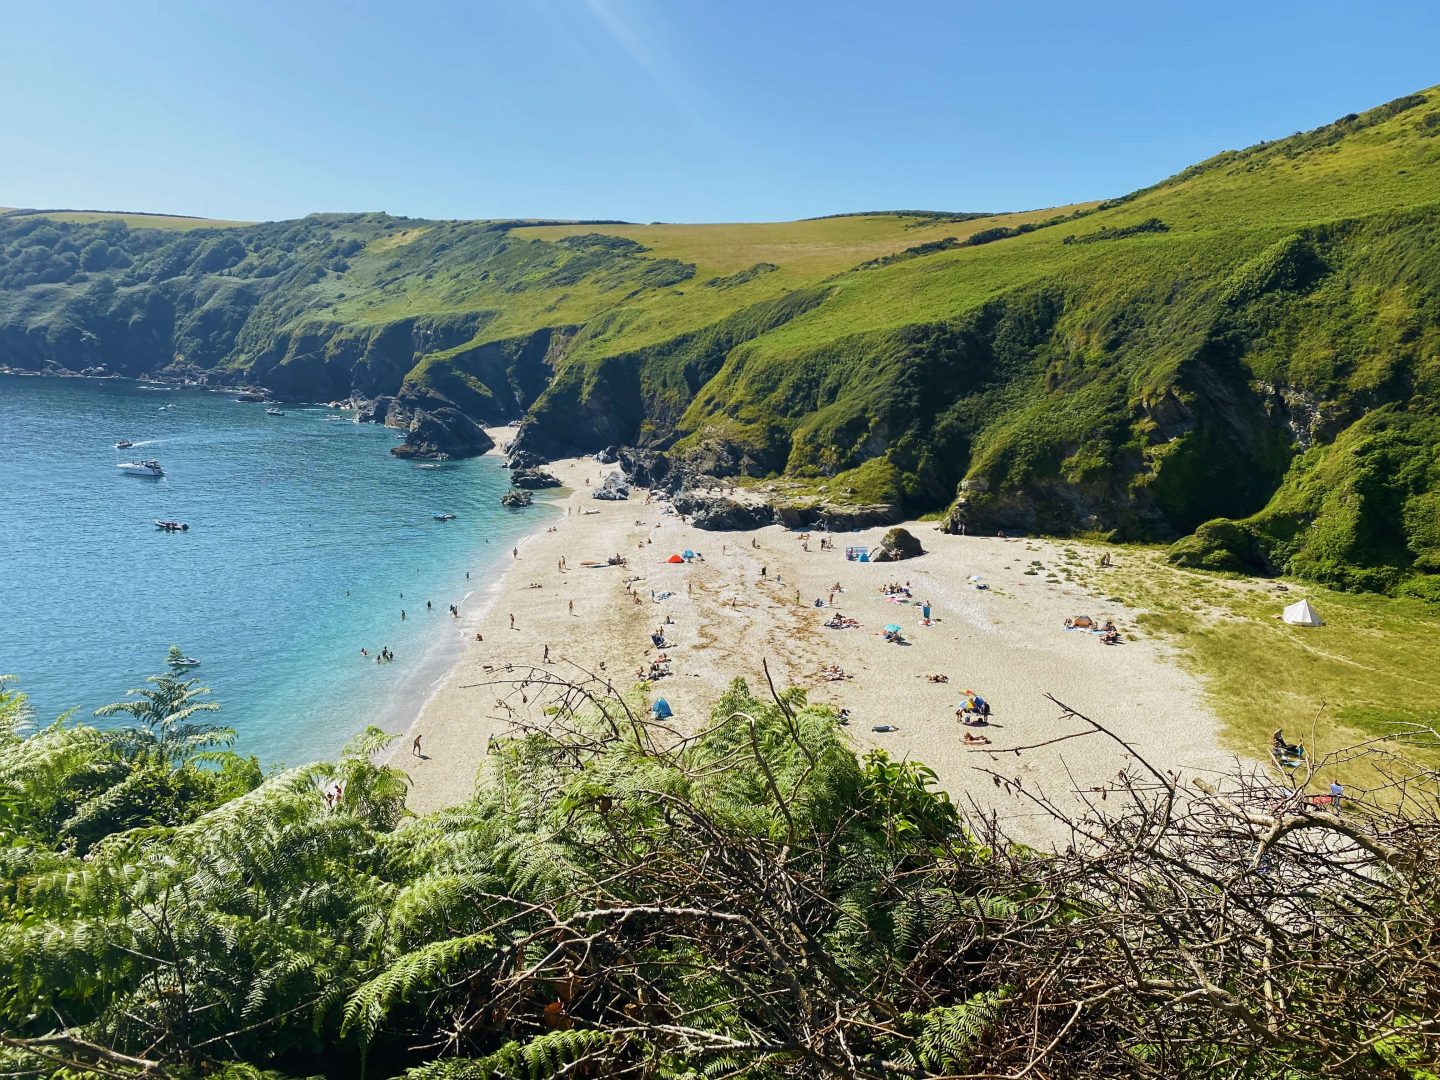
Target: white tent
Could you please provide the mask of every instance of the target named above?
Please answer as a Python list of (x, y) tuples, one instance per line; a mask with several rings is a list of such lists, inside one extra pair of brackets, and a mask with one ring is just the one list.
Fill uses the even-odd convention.
[(1312, 627), (1325, 625), (1306, 599), (1285, 607), (1283, 613), (1283, 618), (1286, 623), (1302, 626)]

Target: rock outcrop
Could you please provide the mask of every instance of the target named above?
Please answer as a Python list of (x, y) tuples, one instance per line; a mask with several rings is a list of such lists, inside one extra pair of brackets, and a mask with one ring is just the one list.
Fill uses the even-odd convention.
[(631, 447), (620, 447), (612, 460), (618, 461), (627, 477), (638, 486), (654, 490), (675, 490), (682, 478), (682, 473), (673, 467), (670, 458), (664, 453), (656, 450)]
[(622, 501), (629, 498), (630, 488), (621, 473), (611, 473), (597, 489), (592, 492), (592, 498), (610, 501)]
[(405, 442), (391, 449), (391, 453), (400, 457), (445, 460), (478, 456), (492, 449), (494, 444), (482, 427), (457, 409), (446, 407), (433, 412), (420, 411), (411, 414), (408, 425), (403, 429), (406, 435)]
[(385, 424), (390, 420), (391, 414), (397, 404), (396, 397), (388, 395), (383, 395), (373, 399), (362, 401), (357, 408), (356, 421), (360, 423)]
[(712, 531), (736, 531), (760, 528), (773, 523), (775, 519), (773, 508), (763, 504), (746, 504), (724, 496), (716, 496), (693, 491), (678, 493), (673, 500), (673, 504), (678, 511), (690, 517), (692, 524), (699, 528)]
[(513, 469), (510, 480), (513, 487), (524, 489), (541, 489), (561, 486), (561, 480), (550, 473), (538, 468), (525, 468)]
[(500, 502), (502, 506), (513, 508), (522, 508), (532, 505), (533, 497), (530, 491), (513, 487), (501, 496)]
[(890, 529), (883, 537), (876, 551), (871, 553), (871, 560), (877, 562), (900, 561), (924, 554), (924, 550), (919, 540), (905, 528), (896, 527)]

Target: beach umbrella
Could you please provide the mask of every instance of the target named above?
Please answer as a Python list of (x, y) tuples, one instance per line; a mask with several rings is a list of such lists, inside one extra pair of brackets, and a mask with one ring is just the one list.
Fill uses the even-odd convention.
[(901, 632), (901, 628), (899, 625), (893, 624), (887, 624), (884, 628), (886, 632), (897, 633)]
[(673, 554), (668, 558), (667, 562), (671, 564), (681, 564), (684, 562), (684, 558), (678, 554)]
[(695, 552), (690, 549), (685, 549), (682, 554), (685, 559), (695, 558)]

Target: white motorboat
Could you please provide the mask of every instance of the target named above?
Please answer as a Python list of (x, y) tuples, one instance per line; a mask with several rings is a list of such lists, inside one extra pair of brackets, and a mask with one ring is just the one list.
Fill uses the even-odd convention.
[(439, 522), (447, 522), (455, 519), (456, 515), (452, 513), (435, 513), (431, 515), (433, 519)]
[(133, 475), (155, 477), (163, 477), (165, 474), (159, 462), (153, 459), (148, 459), (138, 462), (117, 463), (117, 468), (128, 475)]
[(265, 410), (267, 416), (284, 416), (285, 414), (280, 408), (270, 407)]
[(172, 666), (179, 667), (192, 667), (199, 666), (201, 661), (192, 657), (182, 656), (167, 662)]
[(127, 439), (122, 438), (115, 443), (114, 445), (116, 449), (128, 449), (133, 447), (134, 443)]

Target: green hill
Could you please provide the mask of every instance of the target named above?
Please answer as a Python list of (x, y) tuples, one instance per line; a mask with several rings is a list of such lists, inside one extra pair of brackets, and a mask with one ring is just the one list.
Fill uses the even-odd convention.
[(140, 228), (125, 220), (66, 220), (75, 215), (0, 215), (0, 361), (20, 368), (152, 372), (262, 383), (289, 397), (399, 396), (412, 407), (451, 405), (480, 420), (525, 418), (518, 444), (547, 456), (625, 443), (664, 449), (700, 471), (792, 479), (794, 487), (840, 501), (884, 502), (898, 512), (946, 511), (952, 528), (1035, 530), (1174, 542), (1177, 562), (1216, 569), (1283, 570), (1345, 587), (1440, 593), (1440, 92), (1429, 90), (1287, 139), (1220, 154), (1153, 186), (1109, 202), (1006, 215), (901, 212), (749, 225), (422, 221), (379, 214), (331, 215), (242, 227)]

